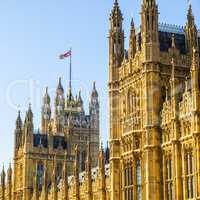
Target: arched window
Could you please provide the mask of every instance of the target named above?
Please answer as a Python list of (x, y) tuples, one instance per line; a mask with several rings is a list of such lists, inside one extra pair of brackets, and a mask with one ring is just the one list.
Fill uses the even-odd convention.
[(43, 163), (38, 163), (37, 166), (37, 170), (38, 182), (38, 186), (41, 191), (42, 188), (43, 181), (44, 167)]
[(134, 89), (130, 88), (127, 95), (127, 110), (129, 114), (134, 112), (135, 109), (136, 111), (137, 104), (136, 97), (136, 93), (132, 90)]
[(171, 157), (168, 157), (166, 160), (166, 167), (165, 165), (166, 170), (165, 179), (167, 195), (167, 200), (171, 200), (175, 199), (173, 197), (173, 183), (172, 168), (172, 161)]
[(85, 167), (86, 155), (86, 151), (83, 151), (81, 154), (81, 171), (85, 171)]
[(57, 183), (59, 183), (62, 177), (62, 163), (57, 163), (56, 170), (56, 175)]
[(136, 162), (136, 179), (137, 193), (137, 200), (142, 200), (142, 184), (141, 169), (141, 162), (142, 161), (138, 160)]
[(129, 200), (133, 200), (133, 170), (132, 165), (131, 163), (127, 163), (125, 166), (124, 171), (124, 199)]
[(195, 189), (194, 178), (194, 159), (193, 155), (191, 151), (189, 151), (188, 153), (187, 151), (186, 162), (186, 174), (187, 190), (187, 194), (189, 199), (194, 198)]

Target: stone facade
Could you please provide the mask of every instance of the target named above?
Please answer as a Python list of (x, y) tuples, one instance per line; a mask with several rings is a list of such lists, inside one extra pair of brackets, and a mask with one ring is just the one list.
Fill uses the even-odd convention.
[[(60, 79), (59, 79), (54, 102), (54, 115), (52, 115), (52, 109), (50, 97), (48, 93), (48, 88), (46, 88), (43, 101), (41, 116), (41, 126), (40, 130), (34, 131), (33, 114), (30, 105), (26, 114), (24, 122), (23, 123), (19, 112), (16, 122), (14, 152), (14, 161), (13, 172), (10, 165), (9, 172), (8, 183), (11, 184), (9, 192), (12, 191), (12, 200), (25, 199), (29, 200), (33, 197), (37, 199), (34, 195), (34, 186), (38, 186), (37, 191), (41, 194), (45, 182), (48, 189), (53, 185), (53, 179), (56, 185), (62, 178), (62, 170), (66, 158), (67, 172), (68, 176), (72, 176), (75, 157), (75, 146), (79, 146), (79, 159), (77, 166), (80, 172), (85, 171), (85, 163), (87, 152), (88, 142), (90, 143), (91, 157), (94, 158), (91, 162), (91, 167), (96, 167), (98, 163), (99, 145), (99, 105), (98, 94), (94, 83), (90, 98), (89, 109), (89, 115), (86, 115), (84, 110), (82, 97), (80, 92), (76, 97), (73, 97), (71, 87), (69, 88), (66, 99), (64, 94), (64, 90)], [(2, 171), (2, 188), (5, 177)], [(5, 198), (2, 192), (1, 197), (3, 199), (7, 198), (7, 189)], [(46, 179), (44, 179), (44, 175), (46, 175)], [(33, 177), (37, 177), (35, 181)]]
[[(81, 164), (81, 145), (74, 140), (72, 144), (76, 144), (75, 148), (64, 149), (69, 146), (64, 143), (61, 149), (55, 152), (44, 150), (41, 155), (41, 143), (36, 147), (37, 151), (30, 153), (32, 138), (27, 137), (32, 127), (32, 114), (30, 107), (25, 121), (23, 143), (16, 140), (15, 148), (25, 143), (14, 159), (14, 176), (12, 176), (12, 170), (10, 165), (7, 174), (7, 182), (4, 169), (1, 175), (1, 200), (60, 200), (148, 200), (183, 200), (200, 199), (200, 104), (199, 61), (200, 57), (199, 52), (200, 33), (197, 29), (191, 7), (189, 7), (186, 25), (182, 27), (158, 23), (158, 7), (155, 0), (143, 0), (141, 10), (141, 26), (136, 30), (132, 19), (131, 24), (128, 51), (124, 48), (125, 39), (123, 27), (123, 16), (117, 0), (115, 0), (110, 17), (109, 42), (109, 116), (110, 123), (109, 148), (104, 152), (102, 146), (98, 151), (98, 164), (95, 168), (94, 146), (92, 137), (87, 144), (86, 162)], [(55, 137), (65, 137), (61, 133), (71, 134), (71, 128), (63, 129), (61, 122), (63, 118), (58, 114), (62, 112), (63, 105), (62, 90), (59, 86), (57, 96), (61, 94), (61, 98), (56, 99), (57, 110), (56, 114), (57, 118), (49, 124), (49, 99), (47, 93), (44, 98), (42, 129), (42, 133), (37, 136), (41, 142), (45, 140), (46, 131), (53, 141)], [(21, 121), (19, 116), (16, 125), (16, 134), (21, 135)], [(43, 171), (39, 161), (46, 155), (49, 159), (44, 159)], [(33, 156), (39, 165), (37, 169)], [(70, 119), (67, 127), (72, 127)], [(33, 167), (38, 170), (30, 172)], [(69, 100), (71, 91), (67, 94)], [(72, 109), (71, 103), (66, 103)], [(74, 149), (72, 154), (69, 149)], [(57, 164), (62, 163), (62, 167)]]

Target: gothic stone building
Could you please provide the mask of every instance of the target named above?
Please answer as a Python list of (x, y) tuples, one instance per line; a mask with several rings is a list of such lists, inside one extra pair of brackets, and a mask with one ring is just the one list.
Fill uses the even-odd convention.
[[(88, 143), (87, 153), (84, 172), (80, 172), (80, 166), (81, 153), (79, 145), (75, 147), (72, 175), (68, 175), (69, 165), (68, 155), (50, 154), (44, 165), (45, 171), (41, 173), (40, 165), (30, 161), (33, 155), (25, 152), (31, 147), (30, 140), (25, 134), (25, 146), (20, 150), (23, 163), (20, 169), (16, 169), (16, 164), (18, 160), (14, 159), (14, 177), (10, 166), (6, 182), (3, 168), (1, 179), (1, 200), (21, 199), (26, 200), (92, 200), (96, 199), (101, 200), (194, 200), (200, 199), (200, 89), (199, 50), (200, 34), (197, 29), (191, 7), (189, 7), (186, 25), (182, 27), (159, 23), (158, 7), (155, 0), (143, 0), (141, 10), (141, 26), (136, 30), (132, 19), (128, 51), (124, 47), (125, 39), (123, 27), (123, 17), (117, 0), (115, 0), (110, 17), (109, 44), (109, 81), (110, 133), (109, 137), (110, 151), (105, 154), (101, 146), (98, 155), (98, 166), (92, 167), (93, 156), (92, 143)], [(25, 133), (31, 132), (32, 127), (28, 111), (25, 129)], [(62, 169), (55, 166), (62, 160), (63, 162)], [(35, 168), (35, 173), (28, 173), (29, 168)], [(43, 154), (37, 154), (40, 161)], [(22, 190), (23, 196), (16, 196)], [(109, 153), (109, 163), (105, 159)], [(23, 167), (31, 163), (25, 171)], [(45, 119), (43, 125), (47, 128)], [(36, 177), (32, 181), (30, 177)], [(60, 128), (59, 123), (56, 128)]]
[[(27, 199), (28, 200), (33, 196), (34, 182), (34, 177), (37, 177), (37, 181), (38, 191), (41, 191), (45, 181), (48, 187), (52, 186), (53, 182), (50, 178), (55, 167), (55, 181), (54, 185), (62, 178), (62, 169), (64, 165), (64, 157), (66, 160), (67, 168), (67, 172), (70, 177), (73, 173), (73, 162), (75, 159), (75, 146), (78, 145), (79, 149), (79, 161), (77, 164), (80, 171), (84, 171), (87, 152), (88, 141), (90, 142), (91, 156), (94, 158), (91, 162), (91, 167), (96, 167), (98, 162), (99, 142), (99, 105), (98, 94), (94, 83), (90, 98), (89, 109), (89, 115), (86, 115), (84, 110), (82, 97), (80, 92), (76, 97), (73, 97), (71, 88), (70, 86), (66, 97), (65, 99), (64, 91), (60, 78), (56, 91), (56, 95), (54, 103), (54, 114), (52, 117), (52, 112), (50, 98), (47, 87), (44, 95), (41, 115), (41, 130), (34, 131), (33, 120), (33, 114), (30, 105), (23, 123), (19, 112), (16, 122), (15, 134), (13, 177), (12, 174), (11, 166), (8, 171), (8, 183), (12, 191), (13, 200)], [(1, 183), (3, 187), (4, 184), (4, 173), (2, 171)], [(4, 193), (1, 193), (1, 199), (5, 199)], [(46, 175), (46, 179), (42, 180), (44, 175)], [(44, 170), (48, 167), (48, 171)], [(9, 199), (11, 198), (8, 194)]]

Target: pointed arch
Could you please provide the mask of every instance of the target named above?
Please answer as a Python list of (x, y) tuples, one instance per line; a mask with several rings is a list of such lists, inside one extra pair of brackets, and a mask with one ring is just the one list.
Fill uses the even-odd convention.
[(127, 110), (128, 114), (129, 114), (133, 113), (137, 106), (136, 96), (136, 92), (135, 91), (131, 86), (128, 90), (127, 95)]

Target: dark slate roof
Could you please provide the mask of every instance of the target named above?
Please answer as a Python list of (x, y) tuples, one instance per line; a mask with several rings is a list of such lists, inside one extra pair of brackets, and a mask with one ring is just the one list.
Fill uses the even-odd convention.
[(62, 149), (67, 149), (67, 143), (64, 137), (60, 136), (54, 136), (53, 139), (53, 148), (56, 149), (60, 147), (64, 148)]
[(43, 146), (45, 148), (49, 147), (48, 146), (48, 136), (47, 135), (36, 133), (38, 134), (33, 134), (33, 145), (34, 147)]
[[(43, 146), (41, 147), (47, 148), (49, 144), (49, 139), (47, 134), (46, 134), (36, 133), (38, 134), (33, 134), (33, 145), (34, 147), (38, 147)], [(64, 136), (53, 136), (53, 148), (56, 149), (60, 147), (64, 148), (62, 149), (67, 149), (67, 142)]]
[[(159, 34), (160, 50), (163, 52), (167, 52), (170, 47), (171, 47), (172, 41), (172, 35), (174, 35), (175, 39), (176, 46), (180, 51), (181, 54), (186, 54), (187, 52), (185, 38), (185, 34), (184, 27), (180, 26), (167, 24), (163, 23), (160, 23), (159, 26)], [(139, 27), (136, 31), (137, 34), (139, 34), (139, 45), (141, 49), (141, 31)], [(198, 37), (199, 43), (200, 44), (200, 30), (198, 33)], [(199, 46), (199, 52), (200, 50), (200, 45)]]
[(175, 34), (176, 33), (162, 32), (160, 30), (159, 34), (160, 50), (166, 52), (167, 52), (170, 47), (171, 49), (172, 39), (172, 35), (174, 35), (175, 41), (175, 42), (177, 49), (179, 49), (181, 54), (185, 54), (187, 53), (185, 39), (185, 35), (177, 33)]

